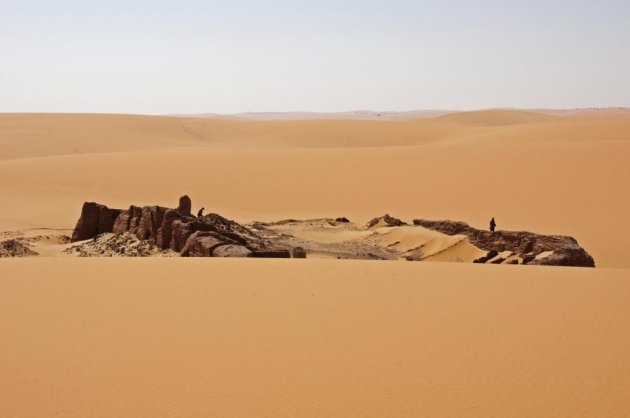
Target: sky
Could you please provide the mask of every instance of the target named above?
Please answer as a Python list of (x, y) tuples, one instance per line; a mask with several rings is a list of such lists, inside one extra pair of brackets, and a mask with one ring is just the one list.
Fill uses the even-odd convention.
[(630, 106), (630, 1), (530, 0), (477, 1), (339, 0), (300, 1), (128, 0), (0, 0), (0, 112), (91, 112), (156, 114), (315, 111), (446, 109), (470, 110), (501, 107), (542, 108), (613, 107)]

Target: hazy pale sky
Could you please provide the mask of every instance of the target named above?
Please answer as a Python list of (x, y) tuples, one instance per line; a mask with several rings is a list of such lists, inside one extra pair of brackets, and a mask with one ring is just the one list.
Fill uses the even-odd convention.
[(335, 111), (348, 110), (473, 109), (495, 107), (581, 107), (630, 106), (630, 0), (535, 0), (471, 1), (343, 0), (296, 1), (130, 0), (0, 0), (0, 112), (54, 112), (183, 113), (263, 111)]

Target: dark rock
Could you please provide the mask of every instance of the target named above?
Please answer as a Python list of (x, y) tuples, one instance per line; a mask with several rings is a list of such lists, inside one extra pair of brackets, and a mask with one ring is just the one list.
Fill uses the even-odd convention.
[(491, 261), (490, 263), (493, 264), (502, 264), (505, 260), (505, 258), (500, 257), (496, 259)]
[(231, 244), (225, 244), (227, 245), (222, 245), (215, 248), (212, 252), (212, 257), (250, 257), (251, 251), (244, 246)]
[(485, 263), (490, 260), (498, 256), (499, 253), (495, 250), (490, 250), (486, 255), (474, 260), (473, 262), (476, 263)]
[(386, 227), (387, 226), (398, 226), (407, 225), (406, 223), (399, 219), (392, 217), (388, 214), (386, 214), (383, 216), (374, 218), (368, 222), (366, 226), (367, 228), (371, 228), (377, 225), (378, 225), (382, 220)]
[(192, 206), (191, 199), (186, 195), (185, 195), (179, 198), (179, 204), (177, 209), (180, 214), (184, 216), (192, 216), (192, 211), (191, 213)]
[(116, 219), (122, 211), (115, 209), (110, 209), (103, 205), (92, 202), (84, 202), (80, 217), (73, 232), (71, 240), (73, 242), (80, 241), (92, 238), (102, 233), (112, 232), (113, 226)]
[(303, 258), (301, 259), (307, 258), (307, 254), (304, 248), (300, 247), (296, 247), (292, 249), (292, 257), (295, 258)]
[(335, 221), (341, 223), (348, 223), (351, 221), (348, 218), (344, 217), (338, 217), (340, 218), (336, 218)]
[(277, 248), (267, 239), (262, 238), (248, 228), (217, 214), (210, 214), (200, 217), (190, 215), (190, 199), (183, 195), (176, 210), (158, 206), (131, 206), (126, 210), (109, 209), (105, 206), (90, 202), (86, 202), (73, 236), (80, 239), (94, 238), (100, 234), (107, 232), (113, 232), (117, 234), (132, 234), (142, 241), (152, 243), (160, 250), (172, 250), (178, 252), (183, 256), (205, 256), (240, 257), (251, 256), (254, 251), (258, 257), (290, 257), (290, 252), (283, 247)]
[(142, 208), (138, 207), (132, 205), (126, 210), (121, 211), (119, 215), (116, 219), (114, 223), (113, 228), (110, 232), (119, 233), (130, 232), (135, 233), (140, 223), (142, 215)]
[[(218, 247), (233, 244), (238, 244), (234, 241), (216, 232), (210, 231), (197, 231), (190, 235), (180, 252), (180, 255), (186, 257), (210, 257), (214, 256), (213, 251)], [(181, 220), (177, 222), (181, 224)]]
[(135, 233), (138, 238), (142, 240), (148, 240), (155, 244), (157, 241), (159, 230), (163, 223), (165, 213), (169, 209), (157, 206), (144, 206), (141, 211), (140, 221)]
[(594, 263), (592, 257), (581, 248), (561, 248), (558, 250), (554, 250), (549, 256), (538, 259), (535, 259), (527, 264), (531, 265), (566, 266), (585, 266), (594, 267)]
[(289, 250), (285, 249), (281, 249), (279, 250), (256, 250), (251, 252), (250, 257), (259, 258), (290, 258), (290, 254)]
[(162, 220), (162, 224), (159, 228), (157, 232), (157, 238), (156, 244), (159, 248), (163, 249), (167, 249), (171, 247), (173, 224), (176, 221), (180, 220), (182, 217), (179, 212), (175, 209), (168, 209), (165, 213)]
[[(169, 209), (158, 206), (151, 206), (139, 207), (131, 205), (127, 210), (121, 211), (115, 221), (111, 232), (118, 233), (122, 233), (129, 232), (135, 235), (142, 240), (147, 240), (154, 244), (158, 244), (160, 229), (164, 221), (165, 214)], [(168, 246), (157, 245), (162, 249), (168, 248)]]
[(522, 256), (523, 260), (522, 263), (524, 264), (528, 264), (532, 261), (535, 260), (536, 256), (532, 254), (526, 254)]
[(488, 259), (489, 260), (493, 258), (494, 258), (500, 254), (495, 250), (490, 250), (487, 255)]
[(519, 263), (517, 259), (512, 259), (514, 260), (510, 260), (507, 264), (514, 265), (518, 265)]
[[(523, 231), (496, 231), (492, 233), (488, 231), (475, 229), (463, 222), (449, 221), (435, 221), (415, 219), (413, 224), (449, 235), (466, 235), (471, 243), (481, 249), (488, 251), (493, 250), (498, 252), (507, 251), (512, 251), (523, 258), (523, 264), (537, 264), (567, 266), (595, 267), (594, 259), (582, 248), (574, 238), (566, 236), (550, 235), (544, 235)], [(535, 260), (536, 256), (545, 251), (554, 251), (552, 255), (543, 259)]]
[(186, 222), (186, 220), (174, 220), (172, 224), (172, 234), (170, 244), (170, 249), (178, 252), (182, 250), (190, 236), (194, 233), (191, 222)]

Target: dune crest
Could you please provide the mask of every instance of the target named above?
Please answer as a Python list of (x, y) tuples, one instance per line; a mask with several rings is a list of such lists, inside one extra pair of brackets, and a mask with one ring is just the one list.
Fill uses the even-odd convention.
[(466, 125), (488, 127), (546, 122), (553, 121), (557, 117), (547, 114), (517, 110), (484, 110), (480, 111), (474, 111), (453, 113), (437, 117), (436, 121)]

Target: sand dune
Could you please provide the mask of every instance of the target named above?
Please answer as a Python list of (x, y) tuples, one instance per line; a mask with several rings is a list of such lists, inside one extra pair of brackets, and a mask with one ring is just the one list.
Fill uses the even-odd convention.
[(630, 338), (629, 280), (624, 270), (465, 265), (448, 263), (373, 262), (303, 260), (150, 259), (51, 259), (5, 260), (0, 263), (0, 394), (1, 417), (172, 416), (200, 417), (289, 416), (400, 417), (625, 417), (630, 407)]
[(110, 152), (149, 151), (193, 147), (233, 148), (238, 147), (260, 148), (279, 147), (306, 147), (311, 148), (415, 145), (479, 132), (473, 128), (430, 123), (432, 119), (413, 121), (333, 120), (290, 120), (272, 121), (211, 119), (180, 117), (95, 114), (0, 114), (0, 160), (70, 154), (74, 155)]
[(449, 236), (419, 227), (411, 226), (402, 226), (404, 227), (380, 228), (376, 230), (374, 235), (369, 237), (368, 241), (378, 242), (380, 245), (393, 247), (400, 251), (409, 252), (422, 248), (423, 256), (425, 261), (444, 261), (471, 262), (487, 253), (471, 245), (464, 236)]

